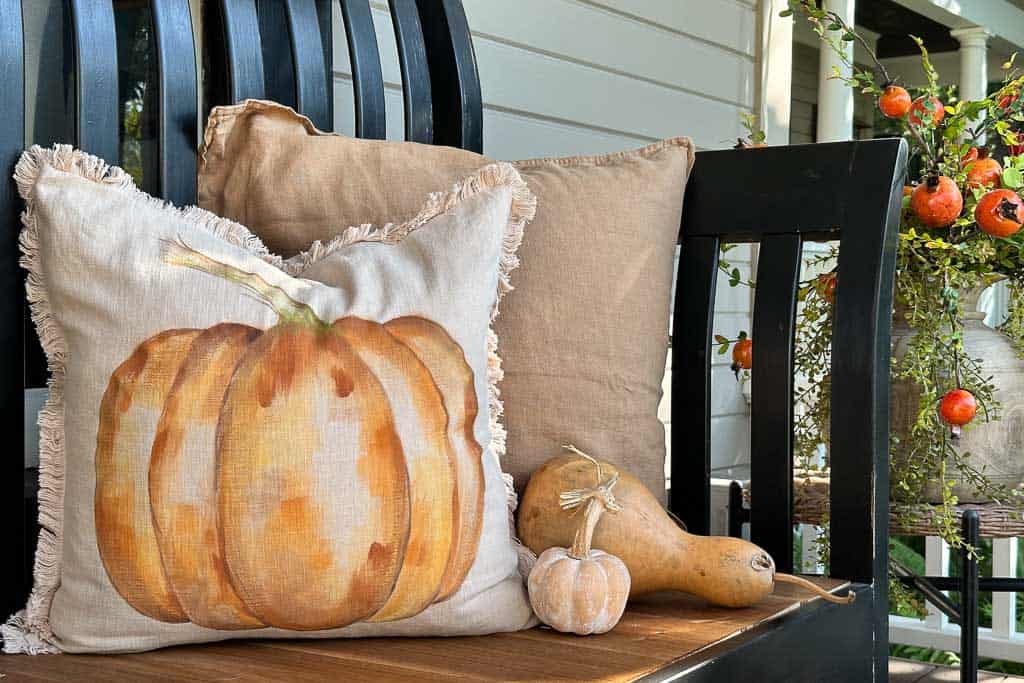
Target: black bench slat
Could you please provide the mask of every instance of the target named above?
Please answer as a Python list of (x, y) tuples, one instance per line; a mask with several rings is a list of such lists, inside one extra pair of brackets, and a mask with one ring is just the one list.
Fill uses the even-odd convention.
[[(255, 0), (222, 0), (220, 4), (222, 28), (215, 37), (223, 37), (223, 54), (226, 61), (227, 73), (223, 76), (227, 86), (227, 97), (216, 104), (224, 104), (237, 102), (250, 98), (263, 99), (266, 95), (264, 77), (263, 57), (259, 39), (259, 22), (256, 9)], [(218, 64), (221, 58), (218, 53), (215, 60)], [(208, 44), (214, 41), (208, 40)]]
[(458, 0), (416, 0), (426, 47), (432, 86), (432, 112), (435, 144), (454, 146), (479, 153), (483, 153), (483, 110), (480, 82), (472, 38), (462, 3)]
[(194, 204), (196, 200), (197, 139), (197, 97), (196, 66), (191, 18), (188, 5), (177, 0), (152, 0), (151, 8), (156, 42), (158, 78), (158, 136), (160, 196), (178, 206)]
[(418, 12), (414, 0), (392, 0), (389, 4), (397, 44), (402, 81), (406, 140), (429, 144), (433, 142), (432, 85), (423, 33)]
[[(18, 265), (18, 227), (21, 207), (12, 177), (14, 167), (24, 146), (24, 77), (25, 73), (21, 0), (0, 0), (0, 86), (4, 94), (0, 101), (0, 157), (5, 179), (0, 185), (0, 213), (9, 227), (0, 242), (0, 289), (4, 294), (0, 299), (0, 359), (0, 421), (5, 435), (23, 434), (23, 397), (18, 388), (23, 385), (23, 273)], [(13, 590), (4, 590), (0, 596), (0, 614), (5, 616), (22, 607), (27, 594), (28, 576), (23, 558), (26, 552), (25, 505), (21, 492), (24, 470), (22, 438), (12, 438), (13, 457), (0, 458), (0, 481), (4, 482), (0, 491), (0, 519), (4, 519), (3, 555), (13, 560), (1, 562), (0, 580)]]
[[(320, 18), (315, 0), (285, 0), (284, 4), (289, 36), (296, 107), (297, 111), (308, 117), (320, 130), (329, 130), (332, 126), (329, 103), (330, 93), (320, 32)], [(264, 34), (264, 41), (271, 39)]]
[(371, 11), (368, 0), (341, 0), (341, 10), (345, 28), (352, 75), (355, 116), (355, 133), (358, 138), (384, 139), (386, 135), (385, 100), (383, 79), (377, 41)]
[(75, 110), (76, 146), (102, 158), (111, 164), (120, 164), (118, 74), (117, 51), (113, 4), (91, 0), (71, 0), (72, 28), (74, 40), (76, 101)]
[(720, 241), (714, 236), (684, 238), (678, 267), (672, 339), (671, 472), (670, 508), (685, 522), (689, 531), (696, 534), (710, 534), (711, 408), (711, 342)]
[(334, 39), (333, 26), (333, 6), (337, 0), (316, 0), (316, 11), (318, 19), (322, 57), (324, 66), (327, 111), (326, 120), (320, 130), (329, 131), (334, 131), (334, 105), (333, 44)]
[(760, 242), (752, 332), (753, 347), (751, 426), (751, 480), (758, 489), (758, 505), (751, 508), (751, 540), (766, 550), (774, 559), (779, 572), (792, 572), (793, 381), (793, 346), (797, 288), (801, 264), (801, 239), (797, 234), (768, 235)]
[[(262, 49), (262, 59), (264, 67), (265, 91), (266, 98), (297, 109), (297, 102), (291, 41), (289, 33), (287, 12), (283, 0), (257, 0), (257, 12), (259, 27), (258, 39)], [(255, 36), (246, 37), (242, 36), (243, 40), (257, 40)]]
[[(831, 486), (830, 491), (830, 571), (856, 581), (873, 580), (878, 597), (875, 603), (875, 623), (883, 630), (888, 621), (887, 587), (888, 583), (889, 433), (889, 364), (893, 290), (903, 183), (906, 174), (907, 144), (899, 140), (887, 140), (875, 145), (861, 145), (849, 168), (849, 176), (859, 184), (849, 192), (861, 200), (844, 203), (840, 220), (856, 236), (841, 243), (832, 342), (832, 400), (836, 409), (831, 412), (830, 437)], [(887, 638), (881, 637), (875, 639), (875, 662), (884, 662), (887, 655)]]

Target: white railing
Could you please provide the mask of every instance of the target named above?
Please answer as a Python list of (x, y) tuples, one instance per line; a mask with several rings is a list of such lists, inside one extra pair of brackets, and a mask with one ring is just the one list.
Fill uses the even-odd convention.
[[(979, 656), (1020, 662), (1024, 662), (1024, 633), (1018, 633), (1016, 626), (1016, 593), (998, 592), (992, 594), (992, 627), (979, 629)], [(923, 620), (890, 615), (890, 642), (953, 651), (959, 651), (960, 627), (951, 623), (944, 615), (929, 604), (927, 617)], [(1016, 577), (1019, 539), (1015, 538), (993, 539), (992, 546), (992, 577)], [(925, 570), (928, 575), (949, 576), (950, 552), (948, 545), (938, 537), (927, 537), (926, 541)]]
[[(997, 592), (992, 594), (992, 626), (979, 629), (979, 655), (984, 658), (993, 658), (1024, 663), (1024, 633), (1017, 631), (1016, 593)], [(889, 616), (890, 643), (954, 651), (960, 651), (960, 628), (934, 607), (928, 604), (928, 616), (923, 620), (898, 616)], [(992, 577), (1016, 577), (1019, 538), (1003, 538), (992, 541)], [(948, 545), (938, 537), (927, 537), (925, 544), (925, 573), (932, 576), (949, 576), (951, 554)], [(727, 534), (728, 479), (712, 479), (712, 534)], [(798, 528), (800, 543), (801, 571), (811, 574), (822, 572), (822, 567), (818, 565), (814, 542), (821, 532), (817, 526), (800, 524)]]

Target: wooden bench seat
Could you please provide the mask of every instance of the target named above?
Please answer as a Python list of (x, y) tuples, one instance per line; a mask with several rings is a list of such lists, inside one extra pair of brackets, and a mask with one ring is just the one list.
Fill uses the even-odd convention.
[[(170, 648), (146, 653), (107, 656), (95, 655), (1, 656), (0, 663), (3, 683), (19, 681), (211, 681), (215, 680), (316, 681), (436, 681), (459, 680), (492, 681), (637, 681), (667, 666), (698, 667), (714, 649), (738, 646), (745, 636), (797, 613), (822, 609), (843, 610), (847, 607), (828, 604), (790, 586), (780, 585), (775, 593), (754, 607), (737, 610), (710, 607), (700, 599), (682, 594), (654, 595), (632, 603), (618, 626), (611, 633), (587, 637), (564, 635), (545, 628), (483, 637), (406, 639), (252, 640)], [(817, 579), (820, 584), (834, 591), (849, 585), (833, 579)]]

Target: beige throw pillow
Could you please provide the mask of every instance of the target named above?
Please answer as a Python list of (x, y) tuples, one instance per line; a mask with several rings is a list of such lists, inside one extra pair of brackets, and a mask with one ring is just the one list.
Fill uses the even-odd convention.
[[(535, 201), (516, 171), (506, 163), (484, 167), (402, 223), (350, 229), (332, 244), (285, 264), (243, 226), (199, 209), (177, 210), (136, 190), (126, 173), (67, 146), (25, 152), (15, 174), (27, 206), (21, 239), (32, 311), (53, 375), (49, 402), (41, 417), (40, 542), (29, 606), (3, 626), (5, 651), (124, 652), (226, 638), (469, 635), (521, 629), (533, 623), (509, 526), (509, 492), (498, 462), (502, 439), (495, 382), (501, 374), (489, 326), (516, 260), (515, 252)], [(308, 279), (327, 272), (332, 286)]]
[[(503, 465), (521, 488), (532, 471), (569, 442), (637, 475), (661, 501), (665, 494), (665, 434), (657, 414), (666, 359), (673, 258), (681, 217), (683, 193), (694, 158), (691, 140), (677, 137), (635, 151), (597, 156), (521, 161), (514, 164), (538, 199), (537, 216), (522, 243), (516, 293), (508, 298), (496, 324), (505, 374), (502, 386), (509, 440)], [(421, 194), (447, 186), (491, 160), (464, 150), (411, 143), (356, 139), (318, 132), (309, 120), (286, 107), (269, 102), (251, 101), (214, 110), (207, 126), (200, 168), (200, 205), (246, 224), (271, 248), (285, 255), (302, 250), (313, 240), (327, 241), (350, 226), (414, 215)]]

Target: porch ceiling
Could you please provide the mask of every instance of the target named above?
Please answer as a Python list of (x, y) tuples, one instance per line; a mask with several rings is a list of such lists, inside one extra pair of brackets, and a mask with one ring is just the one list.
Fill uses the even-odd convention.
[(865, 28), (878, 34), (877, 52), (880, 59), (917, 54), (919, 49), (909, 36), (914, 35), (921, 37), (932, 52), (956, 51), (960, 45), (950, 34), (947, 26), (905, 7), (894, 0), (856, 0), (856, 25)]
[(890, 0), (893, 2), (947, 28), (960, 28), (972, 26), (981, 26), (989, 30), (993, 35), (993, 47), (1006, 52), (1012, 52), (1024, 49), (1024, 1), (1018, 0)]

